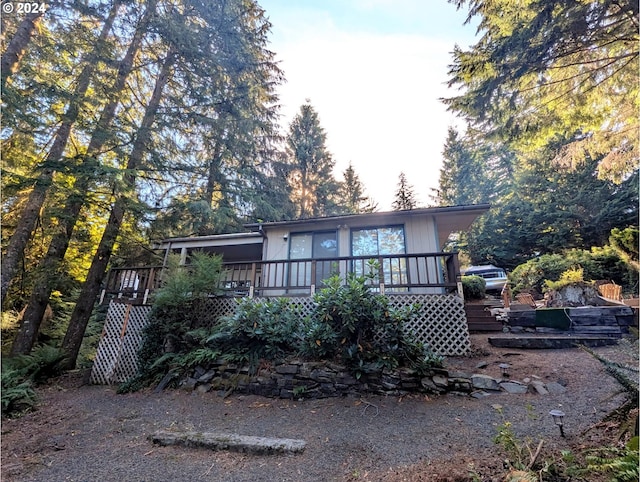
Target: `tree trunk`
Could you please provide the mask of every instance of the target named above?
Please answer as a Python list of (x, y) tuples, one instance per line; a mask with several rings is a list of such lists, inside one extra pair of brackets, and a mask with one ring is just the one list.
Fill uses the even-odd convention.
[[(4, 303), (10, 282), (14, 278), (25, 249), (34, 230), (48, 191), (53, 181), (55, 170), (49, 166), (40, 171), (14, 232), (9, 241), (5, 255), (2, 260), (2, 269), (0, 275), (0, 304)], [(89, 55), (81, 72), (72, 98), (57, 131), (52, 145), (43, 164), (50, 165), (59, 161), (64, 153), (70, 134), (72, 126), (78, 118), (80, 106), (83, 102), (96, 66), (95, 57), (106, 41), (121, 3), (117, 0), (113, 6), (100, 34), (96, 49)], [(16, 347), (19, 353), (24, 353), (24, 348)], [(28, 338), (20, 342), (28, 346)]]
[(15, 34), (9, 43), (5, 51), (2, 55), (0, 62), (0, 76), (1, 80), (0, 89), (4, 90), (7, 78), (16, 71), (18, 64), (25, 52), (34, 32), (44, 13), (39, 11), (27, 14), (18, 27)]
[(126, 166), (123, 190), (117, 194), (108, 222), (99, 245), (95, 254), (85, 282), (71, 317), (68, 328), (62, 346), (65, 356), (65, 368), (74, 368), (88, 322), (111, 256), (113, 247), (117, 238), (127, 209), (128, 199), (135, 191), (136, 170), (140, 167), (150, 136), (153, 123), (162, 97), (162, 93), (169, 79), (171, 69), (176, 59), (176, 53), (173, 49), (167, 56), (157, 79), (152, 96), (147, 107), (130, 156)]
[[(12, 349), (12, 355), (29, 352), (35, 343), (42, 319), (48, 303), (61, 263), (64, 258), (69, 245), (73, 230), (77, 222), (93, 179), (87, 176), (82, 176), (75, 181), (74, 188), (75, 194), (70, 197), (61, 214), (58, 218), (60, 227), (52, 238), (46, 254), (39, 263), (37, 270), (41, 277), (36, 283), (33, 290), (23, 317), (23, 324), (16, 340), (21, 340)], [(111, 91), (112, 96), (110, 102), (104, 107), (96, 128), (89, 143), (85, 159), (98, 155), (106, 141), (108, 130), (115, 116), (116, 109), (119, 103), (115, 96), (125, 88), (127, 76), (131, 73), (134, 59), (138, 51), (149, 20), (155, 9), (155, 2), (151, 1), (140, 24), (133, 37), (126, 54), (120, 64), (117, 76)]]

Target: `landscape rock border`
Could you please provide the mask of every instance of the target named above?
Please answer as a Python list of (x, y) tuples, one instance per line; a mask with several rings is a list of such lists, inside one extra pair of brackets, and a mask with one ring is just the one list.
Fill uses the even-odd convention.
[[(495, 378), (485, 374), (460, 372), (443, 368), (432, 368), (427, 374), (420, 374), (412, 369), (404, 367), (394, 370), (383, 369), (364, 372), (358, 379), (349, 373), (345, 367), (331, 362), (311, 362), (292, 360), (259, 369), (253, 376), (248, 367), (229, 363), (214, 363), (206, 367), (196, 367), (192, 373), (179, 382), (180, 388), (190, 391), (194, 390), (203, 393), (217, 390), (222, 397), (232, 393), (249, 394), (282, 399), (317, 399), (351, 395), (358, 396), (370, 394), (400, 396), (412, 393), (439, 394), (454, 393), (479, 398), (495, 393), (529, 393), (541, 395), (560, 393), (565, 389), (560, 383), (551, 381), (546, 384), (535, 377), (520, 381), (511, 379), (506, 372), (502, 378)], [(165, 384), (161, 384), (157, 390), (163, 389)]]

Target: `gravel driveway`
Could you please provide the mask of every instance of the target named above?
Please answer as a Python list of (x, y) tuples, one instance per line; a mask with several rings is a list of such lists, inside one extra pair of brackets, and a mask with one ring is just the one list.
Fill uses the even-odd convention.
[[(39, 410), (15, 420), (2, 421), (2, 481), (307, 481), (384, 480), (465, 481), (473, 470), (485, 480), (499, 480), (504, 455), (492, 440), (499, 425), (509, 420), (520, 439), (530, 439), (534, 446), (543, 438), (548, 449), (570, 448), (589, 441), (581, 432), (597, 422), (620, 401), (613, 395), (618, 387), (595, 359), (578, 349), (529, 351), (493, 348), (486, 344), (486, 337), (474, 336), (474, 356), (446, 360), (451, 369), (499, 376), (498, 363), (511, 363), (513, 380), (539, 376), (544, 382), (556, 381), (567, 387), (564, 393), (546, 395), (497, 393), (482, 399), (453, 395), (428, 398), (424, 396), (345, 398), (297, 401), (234, 395), (225, 398), (216, 393), (172, 391), (117, 395), (113, 387), (80, 385), (76, 376), (59, 379), (40, 390), (41, 404)], [(303, 439), (307, 444), (305, 453), (296, 455), (254, 455), (152, 445), (146, 437), (160, 429), (231, 432), (243, 435)], [(561, 439), (547, 412), (558, 407), (565, 411), (567, 439)], [(598, 348), (599, 352), (609, 356), (615, 348)], [(481, 361), (488, 364), (486, 368), (476, 368)]]

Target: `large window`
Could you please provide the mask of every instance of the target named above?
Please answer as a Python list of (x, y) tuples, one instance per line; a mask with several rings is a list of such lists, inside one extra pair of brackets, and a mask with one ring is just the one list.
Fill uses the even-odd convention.
[[(300, 233), (292, 234), (290, 239), (289, 256), (290, 260), (303, 259), (313, 259), (318, 260), (338, 257), (338, 252), (337, 235), (336, 231), (326, 231), (328, 232), (306, 233)], [(290, 274), (290, 286), (308, 286), (312, 284), (311, 281), (312, 271), (310, 262), (301, 262), (297, 263), (291, 263)], [(333, 262), (329, 261), (318, 261), (316, 264), (316, 270), (314, 282), (315, 286), (320, 286), (322, 281), (333, 274), (332, 269)]]
[[(356, 229), (352, 230), (352, 243), (351, 250), (353, 256), (375, 256), (377, 261), (378, 256), (406, 254), (404, 229), (403, 226), (386, 227), (362, 229)], [(407, 277), (406, 258), (387, 257), (389, 258), (383, 258), (382, 265), (384, 277), (384, 284), (389, 285), (404, 284), (408, 282)], [(367, 262), (359, 259), (354, 262), (354, 272), (360, 275), (367, 274), (369, 269)]]

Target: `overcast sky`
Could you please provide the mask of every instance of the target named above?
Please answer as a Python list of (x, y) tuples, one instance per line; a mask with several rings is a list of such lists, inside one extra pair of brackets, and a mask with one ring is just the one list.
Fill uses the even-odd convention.
[(380, 210), (390, 210), (400, 171), (404, 172), (414, 187), (420, 205), (429, 205), (431, 190), (437, 186), (447, 128), (459, 122), (438, 99), (454, 95), (446, 86), (448, 65), (451, 61), (451, 52), (456, 44), (465, 48), (474, 43), (475, 26), (463, 25), (466, 15), (444, 0), (258, 0), (272, 24), (271, 46), (288, 81), (279, 88), (283, 127), (285, 131), (307, 98), (318, 114), (327, 135), (327, 145), (336, 162), (335, 176), (339, 181), (350, 161), (370, 195), (378, 202)]

